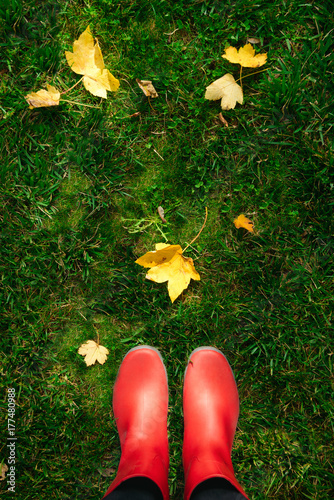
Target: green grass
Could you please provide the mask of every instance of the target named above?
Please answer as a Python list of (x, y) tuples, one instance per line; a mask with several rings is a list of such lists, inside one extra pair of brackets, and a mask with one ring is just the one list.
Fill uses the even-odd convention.
[[(333, 13), (330, 3), (267, 1), (205, 2), (75, 0), (64, 2), (10, 0), (2, 7), (0, 103), (1, 190), (1, 381), (5, 411), (7, 406), (6, 388), (16, 388), (17, 484), (15, 496), (8, 493), (6, 481), (0, 482), (5, 498), (101, 499), (113, 477), (106, 469), (116, 470), (121, 452), (111, 406), (113, 385), (120, 362), (130, 347), (148, 343), (161, 350), (169, 375), (170, 486), (172, 499), (182, 498), (182, 381), (188, 355), (196, 347), (210, 344), (224, 351), (233, 367), (239, 390), (241, 410), (233, 451), (236, 476), (252, 499), (331, 499), (334, 493), (333, 454), (333, 221), (334, 187), (333, 164), (333, 66), (332, 47)], [(64, 92), (80, 78), (69, 69), (63, 54), (89, 25), (101, 45), (105, 64), (120, 81), (120, 89), (103, 100), (91, 96), (80, 84), (67, 95), (59, 107), (29, 110), (24, 96), (51, 83)], [(135, 260), (161, 240), (186, 247), (202, 226), (207, 205), (209, 214), (205, 229), (187, 251), (201, 276), (171, 305), (165, 284), (150, 283)], [(206, 86), (229, 71), (237, 78), (240, 69), (220, 57), (228, 45), (242, 46), (250, 36), (261, 39), (255, 50), (269, 53), (265, 71), (248, 77), (255, 70), (243, 70), (244, 105), (223, 113), (230, 126), (225, 128), (219, 120), (220, 105), (203, 99)], [(87, 368), (77, 350), (84, 341), (98, 338), (111, 351), (105, 365)], [(160, 98), (148, 102), (134, 79), (152, 79)], [(235, 228), (232, 220), (243, 212), (256, 224), (254, 235)], [(168, 224), (161, 222), (156, 210), (162, 204)], [(2, 441), (0, 460), (7, 460), (6, 440)], [(7, 421), (0, 424), (7, 438)]]

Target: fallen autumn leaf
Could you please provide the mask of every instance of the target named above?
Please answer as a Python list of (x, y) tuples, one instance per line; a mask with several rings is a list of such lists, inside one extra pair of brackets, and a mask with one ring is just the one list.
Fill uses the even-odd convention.
[(242, 227), (251, 232), (255, 232), (253, 230), (253, 223), (247, 218), (246, 218), (244, 214), (240, 214), (234, 221), (235, 227), (238, 228)]
[(226, 59), (230, 62), (235, 64), (239, 64), (244, 67), (250, 67), (254, 68), (259, 67), (265, 64), (267, 60), (267, 53), (259, 54), (255, 55), (255, 51), (251, 44), (249, 43), (242, 47), (238, 50), (234, 47), (231, 46), (225, 49), (225, 54), (221, 56)]
[(4, 464), (0, 464), (0, 481), (4, 480), (6, 477), (6, 472), (8, 471), (8, 467), (7, 464), (3, 463)]
[(156, 98), (158, 97), (158, 94), (155, 89), (151, 81), (142, 80), (136, 79), (138, 85), (143, 92), (147, 97)]
[(243, 92), (240, 86), (235, 81), (233, 75), (229, 74), (225, 74), (225, 75), (212, 83), (206, 88), (205, 99), (212, 100), (216, 100), (221, 99), (221, 106), (223, 110), (227, 110), (235, 108), (237, 102), (243, 105)]
[(54, 87), (48, 84), (46, 84), (47, 90), (42, 89), (35, 93), (33, 92), (24, 96), (29, 105), (29, 109), (32, 109), (42, 107), (47, 107), (59, 105), (60, 96), (60, 92)]
[(192, 258), (187, 258), (182, 255), (182, 249), (180, 245), (171, 245), (160, 243), (156, 245), (156, 251), (148, 252), (134, 262), (146, 268), (151, 268), (146, 275), (147, 279), (160, 283), (168, 281), (168, 291), (172, 304), (176, 299), (188, 286), (191, 279), (200, 280), (200, 276), (195, 269)]
[(89, 340), (83, 344), (79, 347), (78, 352), (80, 355), (85, 356), (84, 360), (87, 366), (93, 365), (97, 360), (100, 364), (104, 364), (106, 360), (109, 353), (108, 349), (98, 344), (94, 340)]
[(94, 46), (94, 40), (91, 34), (89, 25), (87, 28), (73, 44), (73, 52), (65, 51), (66, 58), (69, 65), (74, 72), (83, 76), (83, 82), (84, 86), (89, 92), (98, 97), (107, 98), (107, 91), (116, 91), (119, 87), (119, 81), (105, 67), (101, 50), (97, 41)]

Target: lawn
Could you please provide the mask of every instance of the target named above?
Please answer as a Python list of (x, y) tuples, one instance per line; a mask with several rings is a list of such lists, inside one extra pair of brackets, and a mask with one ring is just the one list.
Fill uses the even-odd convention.
[[(183, 491), (182, 448), (182, 383), (188, 356), (194, 348), (207, 344), (223, 350), (233, 368), (240, 395), (240, 416), (232, 456), (237, 478), (253, 500), (332, 499), (334, 495), (333, 398), (334, 223), (333, 126), (333, 9), (329, 2), (287, 0), (231, 1), (113, 0), (26, 1), (8, 0), (1, 8), (0, 98), (1, 308), (1, 336), (2, 434), (0, 462), (7, 464), (10, 457), (7, 438), (14, 434), (15, 494), (5, 479), (0, 482), (2, 496), (16, 500), (55, 499), (101, 499), (115, 474), (121, 453), (112, 410), (112, 389), (120, 362), (129, 349), (145, 343), (159, 348), (166, 364), (169, 380), (170, 499), (181, 500)], [(64, 95), (58, 106), (30, 110), (24, 96), (52, 84), (63, 93), (81, 79), (69, 68), (64, 53), (89, 25), (100, 45), (106, 66), (121, 84), (106, 100), (91, 95), (80, 83)], [(192, 259), (202, 280), (194, 282), (171, 304), (166, 283), (158, 284), (145, 279), (146, 270), (134, 261), (160, 242), (186, 247), (201, 229), (208, 208), (208, 220), (200, 235), (184, 254)], [(244, 103), (224, 112), (219, 101), (204, 100), (205, 87), (228, 72), (239, 78), (239, 67), (221, 57), (228, 46), (241, 47), (251, 38), (257, 53), (268, 53), (267, 63), (260, 68), (243, 70)], [(106, 364), (87, 367), (77, 349), (90, 338), (110, 349)], [(138, 86), (135, 79), (152, 80), (160, 97), (148, 100)], [(232, 221), (242, 213), (254, 222), (254, 232), (236, 228)], [(156, 210), (162, 205), (167, 223), (163, 223)], [(14, 394), (15, 412), (6, 412)]]

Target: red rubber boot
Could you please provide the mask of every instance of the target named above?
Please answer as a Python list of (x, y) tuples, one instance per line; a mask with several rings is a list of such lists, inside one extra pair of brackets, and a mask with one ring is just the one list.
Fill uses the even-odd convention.
[(117, 425), (121, 446), (121, 457), (116, 477), (104, 496), (116, 489), (123, 481), (136, 477), (145, 477), (151, 479), (161, 490), (164, 500), (168, 500), (169, 496), (168, 481), (168, 469), (169, 463), (167, 429), (168, 387), (166, 370), (159, 352), (151, 346), (140, 346), (129, 351), (124, 358), (120, 367), (114, 387), (113, 398), (113, 410)]
[(184, 499), (188, 500), (196, 486), (208, 479), (220, 477), (226, 479), (243, 495), (248, 498), (235, 477), (231, 459), (231, 451), (239, 414), (239, 401), (237, 388), (232, 370), (226, 358), (219, 350), (209, 347), (202, 347), (195, 350), (191, 353), (185, 374), (183, 397), (184, 424), (183, 462), (185, 474), (185, 490)]

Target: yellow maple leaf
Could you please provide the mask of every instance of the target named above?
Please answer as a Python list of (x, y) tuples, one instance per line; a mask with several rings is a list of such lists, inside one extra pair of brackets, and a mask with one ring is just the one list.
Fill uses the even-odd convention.
[(119, 81), (111, 74), (109, 70), (105, 68), (102, 53), (98, 41), (94, 46), (94, 42), (89, 25), (87, 28), (73, 44), (73, 52), (65, 51), (66, 58), (69, 65), (74, 72), (83, 76), (83, 83), (85, 87), (89, 92), (98, 97), (107, 98), (107, 90), (112, 91), (116, 91), (119, 87)]
[(162, 243), (156, 245), (156, 250), (147, 253), (135, 261), (136, 263), (147, 268), (151, 268), (146, 275), (147, 279), (160, 283), (168, 281), (168, 291), (172, 304), (176, 299), (188, 286), (191, 279), (200, 280), (200, 276), (195, 269), (192, 258), (187, 258), (182, 255), (182, 249), (180, 245), (169, 245)]
[(47, 90), (42, 89), (35, 93), (33, 92), (24, 96), (29, 105), (29, 109), (34, 109), (34, 108), (54, 106), (59, 105), (60, 96), (60, 92), (54, 87), (48, 84), (46, 84)]
[(255, 232), (253, 230), (253, 223), (247, 218), (246, 218), (244, 214), (240, 214), (234, 221), (235, 227), (238, 228), (242, 227), (251, 232)]
[(225, 49), (225, 54), (221, 56), (226, 59), (230, 62), (235, 64), (239, 64), (244, 67), (250, 67), (254, 68), (259, 67), (265, 64), (267, 60), (267, 53), (259, 54), (255, 55), (255, 51), (251, 44), (249, 43), (242, 47), (238, 50), (234, 47), (231, 46)]
[(93, 365), (97, 360), (100, 364), (104, 364), (106, 360), (109, 353), (108, 349), (98, 344), (94, 340), (89, 340), (83, 344), (79, 347), (78, 352), (80, 355), (85, 356), (84, 360), (87, 366)]
[(234, 77), (230, 74), (225, 74), (225, 75), (212, 83), (206, 88), (205, 98), (209, 100), (216, 100), (221, 99), (221, 106), (223, 110), (227, 110), (235, 108), (237, 102), (243, 105), (243, 92), (241, 87), (235, 81)]

